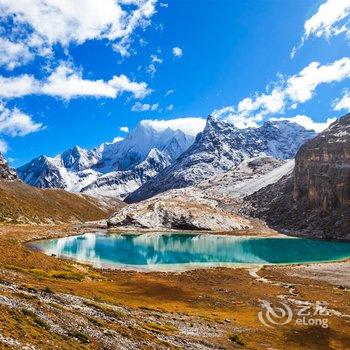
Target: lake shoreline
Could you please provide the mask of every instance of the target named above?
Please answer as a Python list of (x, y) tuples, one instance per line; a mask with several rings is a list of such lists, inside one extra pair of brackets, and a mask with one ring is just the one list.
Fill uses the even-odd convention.
[[(262, 245), (262, 250), (267, 249), (266, 242), (273, 244), (275, 240), (286, 240), (301, 246), (293, 251), (298, 251), (303, 248), (303, 244), (312, 245), (312, 240), (324, 250), (328, 243), (338, 244), (334, 242), (327, 242), (315, 239), (303, 241), (303, 238), (293, 237), (283, 235), (273, 236), (254, 236), (240, 235), (231, 236), (216, 234), (211, 236), (210, 232), (202, 233), (195, 231), (131, 231), (113, 232), (99, 229), (91, 232), (57, 238), (44, 239), (28, 242), (27, 246), (31, 249), (39, 251), (47, 255), (104, 270), (112, 270), (135, 271), (144, 273), (155, 272), (163, 272), (174, 273), (199, 269), (220, 268), (250, 268), (256, 266), (282, 266), (338, 262), (350, 259), (350, 253), (345, 257), (324, 257), (316, 256), (305, 261), (301, 260), (274, 261), (273, 255), (267, 259), (260, 255), (259, 250), (252, 252), (252, 257), (262, 261), (243, 261), (245, 255), (251, 260), (250, 253), (246, 250), (249, 246), (244, 249), (245, 254), (240, 253), (240, 245), (252, 244), (256, 241), (258, 246)], [(115, 243), (131, 242), (137, 238), (138, 245), (143, 244), (138, 241), (142, 236), (151, 246), (144, 246), (145, 251), (152, 249), (152, 238), (157, 245), (157, 263), (149, 263), (148, 260), (153, 261), (152, 257), (147, 258), (147, 263), (129, 263), (123, 260), (112, 262), (111, 258), (105, 259), (102, 252), (97, 253), (92, 251), (91, 243), (97, 244), (95, 240), (103, 239), (104, 245), (111, 237), (110, 241), (113, 245), (113, 250), (123, 251), (127, 248), (115, 247)], [(169, 253), (174, 254), (178, 251), (174, 247), (179, 245), (181, 253), (186, 255), (186, 242), (192, 242), (192, 238), (196, 238), (196, 249), (200, 255), (200, 261), (195, 261), (195, 255), (192, 254), (189, 262), (181, 261), (159, 261), (160, 257), (166, 254), (166, 247), (160, 247), (161, 241), (166, 236), (167, 247), (171, 239), (177, 242), (169, 245)], [(63, 240), (64, 246), (75, 246), (75, 241), (82, 252), (76, 251), (76, 257), (72, 251), (58, 251), (54, 247), (57, 243), (62, 248), (61, 240), (69, 237), (69, 241)], [(205, 251), (203, 245), (210, 236), (220, 239), (220, 241), (210, 241), (210, 260), (205, 259)], [(222, 239), (227, 240), (226, 245), (214, 253), (213, 248), (216, 244), (223, 244)], [(221, 262), (219, 256), (215, 259), (213, 254), (219, 254), (229, 254)], [(138, 252), (129, 252), (127, 256), (137, 256)], [(229, 244), (233, 245), (230, 252), (226, 252)], [(89, 256), (82, 257), (81, 252), (87, 254), (88, 248)], [(236, 261), (226, 261), (228, 257), (238, 260)], [(344, 248), (345, 242), (340, 243), (339, 248)], [(114, 236), (127, 239), (127, 240), (111, 238)], [(115, 259), (124, 259), (116, 254)], [(84, 248), (85, 239), (89, 247)], [(237, 252), (243, 256), (236, 256)], [(93, 260), (89, 257), (92, 253)], [(307, 250), (312, 251), (311, 246)], [(277, 247), (272, 250), (277, 251)], [(110, 256), (110, 249), (108, 255)]]
[[(109, 270), (99, 270), (86, 265), (62, 259), (58, 259), (27, 248), (25, 243), (37, 239), (61, 237), (91, 231), (91, 228), (64, 225), (60, 226), (0, 226), (0, 292), (12, 306), (19, 324), (0, 301), (2, 336), (20, 338), (21, 328), (26, 327), (26, 341), (42, 349), (41, 338), (33, 336), (38, 328), (36, 324), (28, 322), (20, 309), (26, 308), (35, 310), (51, 332), (41, 330), (51, 348), (65, 346), (70, 349), (80, 349), (85, 338), (89, 340), (89, 347), (102, 348), (112, 340), (117, 343), (121, 341), (121, 333), (125, 344), (131, 338), (135, 346), (142, 347), (145, 339), (154, 347), (168, 349), (168, 341), (188, 349), (207, 348), (232, 348), (231, 336), (236, 335), (243, 341), (247, 349), (259, 348), (263, 343), (268, 347), (280, 349), (287, 341), (289, 349), (296, 350), (301, 348), (299, 340), (303, 339), (303, 348), (308, 349), (322, 348), (328, 341), (336, 342), (340, 348), (349, 348), (348, 322), (344, 315), (350, 315), (348, 301), (350, 290), (346, 276), (350, 273), (350, 261), (298, 265), (294, 266), (263, 266), (258, 269), (256, 277), (252, 276), (248, 268), (215, 268), (184, 271), (180, 273), (156, 272), (145, 273), (133, 271)], [(329, 317), (332, 333), (310, 326), (299, 327), (292, 323), (271, 329), (261, 324), (257, 317), (260, 307), (260, 300), (268, 300), (273, 303), (278, 303), (282, 297), (296, 313), (301, 302), (314, 305), (317, 300), (325, 301), (333, 312)], [(67, 334), (82, 332), (80, 340)], [(72, 316), (77, 319), (82, 323), (71, 323)], [(63, 333), (56, 333), (58, 328)]]

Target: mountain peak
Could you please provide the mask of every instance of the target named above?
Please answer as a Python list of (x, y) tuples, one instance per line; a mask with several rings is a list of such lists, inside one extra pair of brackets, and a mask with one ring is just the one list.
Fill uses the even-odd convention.
[(126, 198), (128, 202), (140, 201), (167, 190), (192, 186), (217, 174), (224, 173), (233, 167), (238, 165), (248, 158), (263, 156), (268, 156), (280, 159), (292, 159), (301, 145), (317, 134), (289, 122), (268, 122), (257, 128), (238, 129), (231, 123), (209, 115), (204, 131), (197, 136), (193, 144), (176, 161), (138, 189)]
[(6, 161), (3, 157), (1, 153), (0, 154), (0, 179), (3, 180), (15, 180), (17, 179), (17, 175), (15, 171), (9, 167), (8, 163)]
[(117, 142), (105, 143), (98, 147), (90, 150), (75, 146), (52, 158), (42, 156), (35, 159), (18, 169), (19, 176), (28, 184), (39, 187), (53, 187), (64, 188), (71, 191), (90, 191), (94, 194), (101, 193), (122, 196), (126, 195), (134, 190), (161, 170), (169, 165), (193, 143), (194, 137), (179, 130), (175, 130), (169, 127), (163, 128), (158, 128), (150, 122), (142, 122), (123, 139)]

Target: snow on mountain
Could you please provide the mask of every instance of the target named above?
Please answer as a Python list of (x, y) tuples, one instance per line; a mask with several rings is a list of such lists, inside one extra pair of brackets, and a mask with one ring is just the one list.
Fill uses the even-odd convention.
[(122, 198), (134, 191), (153, 177), (160, 171), (171, 164), (172, 158), (166, 152), (162, 152), (154, 148), (149, 153), (144, 161), (135, 166), (132, 170), (114, 171), (101, 176), (87, 186), (80, 191), (92, 195), (100, 195), (117, 197)]
[(281, 159), (292, 159), (301, 145), (317, 134), (313, 130), (308, 130), (297, 124), (286, 121), (268, 121), (258, 128), (238, 129), (232, 124), (210, 116), (202, 133), (198, 134), (193, 145), (168, 167), (127, 197), (126, 202), (133, 202), (145, 199), (170, 189), (187, 187), (196, 184), (217, 174), (225, 172), (247, 159), (255, 157), (268, 156)]
[(294, 159), (286, 160), (262, 156), (264, 157), (256, 157), (245, 160), (237, 166), (222, 174), (222, 173), (215, 175), (209, 179), (201, 182), (196, 187), (208, 194), (212, 194), (234, 198), (242, 198), (255, 192), (268, 185), (276, 182), (284, 176), (289, 174), (293, 171), (294, 165)]
[(193, 143), (194, 136), (188, 135), (181, 131), (168, 128), (161, 130), (157, 130), (147, 123), (141, 123), (123, 140), (116, 140), (110, 143), (105, 143), (98, 147), (91, 150), (87, 150), (77, 146), (53, 157), (40, 156), (16, 170), (22, 180), (31, 185), (42, 188), (62, 188), (74, 192), (85, 192), (97, 195), (113, 195), (121, 198), (133, 191), (171, 163)]
[(15, 180), (17, 179), (17, 175), (15, 171), (9, 167), (8, 163), (6, 161), (3, 157), (1, 153), (0, 154), (0, 180)]

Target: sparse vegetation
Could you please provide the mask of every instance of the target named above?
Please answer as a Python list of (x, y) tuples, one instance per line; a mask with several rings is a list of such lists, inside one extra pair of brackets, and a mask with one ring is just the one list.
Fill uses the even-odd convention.
[(96, 220), (106, 219), (112, 213), (124, 204), (120, 201), (111, 199), (105, 210), (96, 198), (84, 195), (79, 195), (56, 189), (41, 189), (29, 186), (19, 181), (8, 182), (0, 181), (0, 223), (20, 224), (27, 223), (37, 223), (70, 222)]
[(54, 294), (54, 291), (48, 286), (46, 286), (43, 290), (44, 293), (50, 294)]
[(245, 344), (245, 343), (238, 334), (232, 334), (230, 335), (229, 336), (229, 340), (234, 343), (238, 345), (244, 346)]

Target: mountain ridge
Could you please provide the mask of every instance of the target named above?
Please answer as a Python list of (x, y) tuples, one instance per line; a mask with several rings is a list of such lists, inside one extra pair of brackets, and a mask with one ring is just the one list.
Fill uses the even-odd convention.
[(172, 164), (124, 199), (128, 203), (138, 202), (170, 189), (192, 186), (219, 173), (223, 173), (236, 166), (246, 159), (259, 156), (271, 156), (276, 158), (285, 159), (293, 158), (301, 145), (317, 134), (313, 131), (308, 130), (297, 124), (286, 121), (268, 121), (258, 128), (237, 129), (233, 124), (209, 116), (203, 132), (197, 135), (193, 144)]
[(86, 149), (76, 146), (54, 157), (40, 156), (17, 169), (19, 177), (28, 184), (40, 188), (59, 188), (74, 192), (91, 193), (95, 195), (109, 195), (121, 198), (133, 191), (161, 170), (166, 167), (193, 143), (194, 137), (181, 131), (168, 128), (159, 131), (147, 124), (140, 123), (125, 139), (103, 144), (91, 150)]

